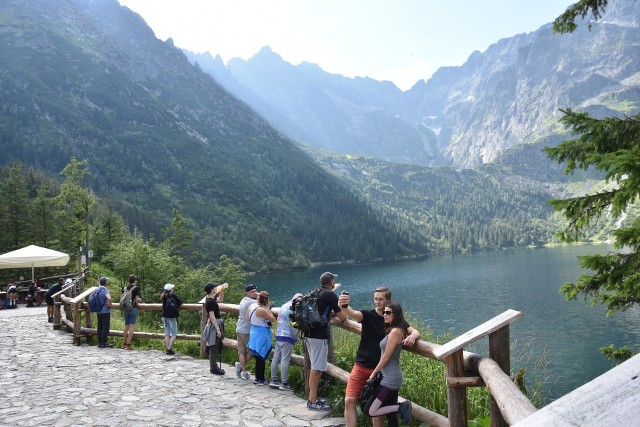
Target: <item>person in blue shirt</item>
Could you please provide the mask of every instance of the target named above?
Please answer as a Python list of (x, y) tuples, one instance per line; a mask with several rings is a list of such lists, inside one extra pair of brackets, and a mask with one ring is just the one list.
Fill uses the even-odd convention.
[(104, 304), (101, 310), (97, 314), (97, 326), (98, 348), (113, 348), (113, 345), (109, 344), (107, 340), (109, 335), (111, 307), (112, 298), (108, 289), (109, 283), (109, 279), (105, 277), (101, 277), (99, 280), (100, 287), (93, 292), (100, 292), (103, 294), (101, 299), (104, 298)]

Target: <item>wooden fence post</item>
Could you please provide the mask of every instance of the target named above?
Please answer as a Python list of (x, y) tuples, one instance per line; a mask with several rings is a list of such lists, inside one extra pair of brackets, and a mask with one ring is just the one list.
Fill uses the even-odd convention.
[[(509, 325), (508, 324), (489, 334), (489, 355), (500, 367), (506, 375), (510, 375), (510, 349), (509, 345), (510, 335)], [(508, 424), (505, 420), (501, 412), (498, 404), (494, 397), (491, 395), (490, 404), (490, 411), (491, 427), (508, 427)]]
[(77, 346), (81, 345), (81, 330), (82, 326), (81, 322), (82, 320), (80, 312), (79, 307), (82, 303), (81, 301), (73, 304), (73, 344)]
[[(84, 310), (85, 320), (85, 324), (86, 328), (91, 329), (93, 328), (92, 315), (88, 307), (88, 301), (86, 302), (81, 302), (82, 306)], [(94, 342), (94, 335), (88, 335), (87, 338), (87, 343), (89, 344), (93, 344)], [(85, 307), (85, 303), (87, 306), (86, 310)]]
[[(63, 307), (67, 320), (73, 321), (74, 319), (73, 307), (70, 306), (70, 305), (63, 302)], [(71, 287), (67, 287), (64, 291), (64, 295), (69, 298), (71, 298), (72, 291)]]
[(60, 295), (56, 294), (54, 298), (54, 310), (53, 329), (56, 330), (60, 330), (61, 328), (61, 317), (60, 308), (61, 304), (62, 304)]
[[(462, 387), (447, 383), (448, 413), (449, 425), (452, 427), (467, 427), (467, 396), (466, 387)], [(445, 357), (446, 374), (447, 378), (464, 376), (464, 371), (463, 350), (461, 349)]]

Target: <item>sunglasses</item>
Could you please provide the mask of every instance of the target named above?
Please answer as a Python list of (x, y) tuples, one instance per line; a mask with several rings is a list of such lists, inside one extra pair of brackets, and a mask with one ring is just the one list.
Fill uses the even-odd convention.
[(385, 310), (384, 312), (383, 310), (383, 315), (391, 315), (394, 313), (391, 311)]

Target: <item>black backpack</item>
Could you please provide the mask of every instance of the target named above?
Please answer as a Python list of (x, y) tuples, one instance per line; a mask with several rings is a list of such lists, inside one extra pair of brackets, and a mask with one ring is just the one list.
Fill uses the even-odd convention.
[(293, 326), (301, 331), (302, 334), (307, 334), (314, 328), (326, 327), (329, 322), (328, 317), (328, 313), (331, 308), (328, 304), (324, 313), (320, 313), (317, 302), (319, 298), (320, 292), (324, 289), (320, 288), (308, 294), (299, 297), (293, 300), (291, 308), (290, 317)]
[(172, 295), (168, 295), (164, 302), (165, 313), (165, 317), (168, 318), (174, 318), (178, 317), (179, 311), (179, 309), (175, 299)]

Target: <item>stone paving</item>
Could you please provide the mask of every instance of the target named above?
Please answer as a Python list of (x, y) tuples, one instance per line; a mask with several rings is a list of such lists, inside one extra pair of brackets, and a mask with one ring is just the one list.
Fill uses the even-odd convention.
[(233, 426), (248, 427), (269, 426), (343, 426), (345, 419), (325, 413), (306, 410), (306, 401), (291, 393), (256, 385), (252, 381), (236, 379), (233, 367), (223, 365), (225, 376), (215, 376), (208, 373), (208, 361), (180, 355), (170, 356), (155, 350), (139, 350), (103, 349), (85, 344), (73, 346), (71, 333), (53, 330), (51, 323), (46, 322), (46, 307), (28, 308), (21, 304), (17, 309), (0, 310), (0, 426)]

